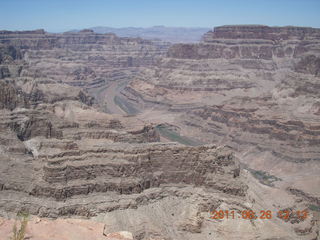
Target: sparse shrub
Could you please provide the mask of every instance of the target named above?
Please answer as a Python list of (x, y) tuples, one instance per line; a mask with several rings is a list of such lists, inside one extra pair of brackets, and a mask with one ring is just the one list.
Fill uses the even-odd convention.
[(171, 129), (167, 126), (163, 124), (159, 124), (161, 125), (157, 125), (156, 128), (160, 133), (163, 136), (168, 139), (172, 141), (178, 142), (185, 145), (194, 146), (200, 145), (200, 143), (194, 141), (186, 137), (182, 136), (177, 132)]
[(310, 210), (320, 212), (320, 206), (311, 204), (310, 206), (309, 204), (309, 208)]
[(13, 227), (13, 235), (10, 240), (24, 240), (26, 232), (26, 228), (28, 223), (29, 218), (29, 214), (25, 213), (20, 213), (16, 215), (20, 223), (19, 225), (19, 229), (18, 230), (17, 221), (15, 223)]
[(249, 167), (248, 171), (249, 170), (253, 176), (259, 180), (259, 182), (263, 184), (268, 186), (273, 187), (274, 185), (273, 183), (276, 181), (281, 181), (282, 179), (275, 176), (269, 174), (269, 173), (262, 171), (251, 169)]

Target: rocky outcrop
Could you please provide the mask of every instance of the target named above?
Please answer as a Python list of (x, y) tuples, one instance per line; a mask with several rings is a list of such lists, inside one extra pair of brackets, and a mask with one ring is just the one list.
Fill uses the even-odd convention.
[(7, 109), (12, 110), (17, 107), (19, 106), (21, 107), (25, 107), (27, 104), (27, 102), (22, 93), (23, 92), (18, 93), (20, 92), (14, 87), (14, 85), (8, 82), (2, 81), (0, 79), (0, 109)]
[[(272, 154), (280, 159), (292, 162), (302, 163), (310, 161), (319, 161), (319, 152), (315, 149), (319, 146), (320, 126), (316, 124), (312, 126), (301, 121), (293, 120), (282, 121), (278, 119), (267, 119), (258, 117), (258, 109), (253, 109), (233, 108), (212, 106), (193, 110), (191, 110), (186, 114), (193, 116), (190, 120), (185, 121), (186, 124), (195, 127), (201, 128), (203, 132), (209, 129), (210, 134), (218, 137), (225, 136), (224, 133), (229, 128), (229, 144), (238, 148), (243, 148), (243, 152), (249, 146), (255, 146), (261, 151), (267, 151), (272, 148)], [(274, 143), (285, 143), (286, 147), (279, 145)], [(204, 122), (207, 124), (199, 126), (198, 122)], [(240, 134), (241, 131), (246, 134)], [(298, 152), (294, 149), (300, 149)]]
[(20, 51), (15, 47), (11, 45), (6, 44), (2, 44), (1, 46), (0, 44), (0, 64), (12, 63), (14, 60), (21, 59), (22, 57), (22, 55)]
[(297, 64), (295, 70), (298, 72), (310, 74), (314, 75), (318, 77), (320, 76), (320, 58), (313, 55), (310, 55), (300, 60)]
[[(245, 187), (237, 184), (237, 180), (235, 178), (238, 167), (235, 163), (230, 152), (221, 149), (219, 155), (215, 156), (214, 147), (185, 148), (187, 147), (171, 147), (171, 145), (144, 145), (140, 146), (136, 145), (134, 149), (130, 150), (131, 146), (127, 145), (127, 150), (123, 152), (111, 145), (106, 149), (74, 150), (52, 155), (47, 155), (43, 156), (48, 162), (43, 168), (43, 184), (37, 186), (32, 190), (31, 195), (38, 196), (53, 197), (60, 201), (73, 196), (81, 194), (89, 194), (93, 192), (106, 192), (113, 191), (123, 194), (139, 193), (146, 189), (159, 186), (162, 184), (190, 184), (198, 186), (205, 186), (217, 189), (223, 192), (238, 195), (245, 195)], [(99, 153), (99, 158), (106, 159), (117, 159), (116, 162), (106, 160), (102, 162), (97, 159)], [(38, 158), (42, 159), (41, 151)], [(169, 167), (173, 163), (173, 158), (175, 163)]]
[[(159, 186), (163, 184), (179, 184), (201, 186), (215, 189), (228, 194), (243, 196), (246, 188), (237, 179), (239, 168), (234, 159), (230, 150), (211, 146), (197, 147), (192, 148), (188, 147), (174, 146), (170, 144), (135, 145), (121, 144), (109, 145), (105, 148), (87, 145), (86, 149), (77, 147), (81, 142), (77, 143), (43, 140), (29, 149), (37, 156), (38, 161), (42, 163), (42, 178), (33, 182), (33, 188), (29, 194), (38, 197), (46, 197), (58, 200), (64, 200), (73, 196), (90, 194), (96, 192), (116, 192), (120, 194), (128, 194), (139, 193), (146, 189)], [(9, 182), (3, 182), (3, 186), (8, 186)], [(3, 187), (4, 191), (8, 187)], [(83, 138), (82, 142), (87, 141)], [(126, 150), (122, 149), (124, 145)]]
[(201, 44), (177, 44), (172, 46), (168, 52), (168, 57), (191, 59), (218, 59), (216, 58), (231, 59), (237, 58), (244, 59), (252, 59), (271, 60), (274, 58), (299, 58), (313, 53), (313, 48), (314, 44), (319, 44), (320, 30), (311, 28), (287, 27), (249, 26), (227, 26), (217, 27), (203, 36)]
[(154, 126), (148, 125), (150, 126), (144, 126), (143, 129), (135, 131), (131, 131), (130, 133), (137, 136), (141, 135), (145, 140), (147, 142), (158, 142), (160, 141), (160, 137), (159, 133)]
[(279, 40), (301, 40), (319, 38), (320, 36), (320, 30), (316, 28), (300, 27), (291, 26), (281, 27), (272, 27), (261, 25), (227, 25), (223, 26), (215, 27), (213, 31), (209, 31), (208, 33), (204, 34), (203, 38), (202, 38), (204, 42), (209, 42), (214, 41), (217, 39), (263, 39), (276, 41)]

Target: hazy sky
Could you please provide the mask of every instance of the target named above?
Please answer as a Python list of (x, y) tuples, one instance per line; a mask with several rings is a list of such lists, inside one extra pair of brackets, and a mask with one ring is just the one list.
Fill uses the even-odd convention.
[(127, 26), (146, 27), (157, 25), (195, 27), (211, 27), (228, 24), (262, 24), (274, 26), (294, 25), (303, 26), (320, 27), (320, 0), (205, 0), (0, 0), (0, 29), (15, 30), (22, 30), (43, 28), (48, 31), (64, 31), (72, 29), (86, 28), (96, 26), (127, 27)]

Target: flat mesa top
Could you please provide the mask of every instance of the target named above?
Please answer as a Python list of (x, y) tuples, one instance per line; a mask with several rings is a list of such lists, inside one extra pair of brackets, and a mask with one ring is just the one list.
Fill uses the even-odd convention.
[(320, 31), (320, 29), (318, 28), (307, 27), (293, 26), (277, 26), (257, 25), (252, 24), (254, 25), (247, 24), (249, 25), (224, 25), (215, 27), (214, 29), (215, 33), (216, 31), (225, 30), (236, 30), (245, 31), (250, 30), (248, 31), (257, 30), (268, 30), (268, 31), (272, 30), (279, 31), (283, 30), (288, 31), (286, 30), (299, 31), (303, 31), (307, 30), (316, 31)]

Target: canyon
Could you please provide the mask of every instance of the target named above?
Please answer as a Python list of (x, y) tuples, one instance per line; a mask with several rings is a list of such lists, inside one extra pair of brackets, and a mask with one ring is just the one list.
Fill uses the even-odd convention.
[(126, 27), (122, 28), (106, 27), (101, 26), (89, 28), (97, 33), (103, 33), (101, 34), (109, 33), (113, 33), (120, 37), (129, 37), (131, 38), (138, 37), (146, 39), (159, 39), (163, 41), (166, 41), (174, 43), (187, 42), (197, 42), (201, 39), (202, 35), (210, 30), (210, 28), (190, 27), (168, 27), (159, 25), (161, 26), (145, 27), (146, 28), (137, 27)]
[[(30, 223), (31, 239), (37, 239), (36, 224), (67, 224), (76, 225), (79, 221), (86, 226), (96, 222), (101, 240), (122, 234), (132, 239), (319, 239), (320, 184), (320, 29), (297, 27), (272, 27), (257, 25), (234, 25), (217, 27), (206, 33), (198, 43), (175, 43), (137, 38), (120, 37), (112, 33), (100, 34), (89, 29), (58, 34), (48, 33), (43, 30), (25, 31), (0, 31), (0, 216), (0, 236), (7, 239), (14, 215), (25, 211), (33, 217)], [(244, 211), (272, 211), (272, 219), (211, 219), (210, 211), (233, 210), (238, 214)], [(294, 211), (308, 211), (308, 217), (303, 219), (291, 214), (288, 219), (283, 219), (275, 213), (287, 209)]]

